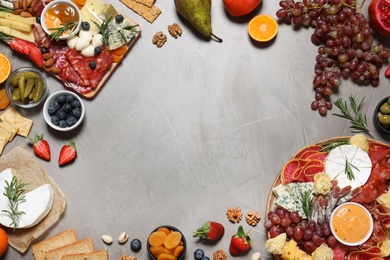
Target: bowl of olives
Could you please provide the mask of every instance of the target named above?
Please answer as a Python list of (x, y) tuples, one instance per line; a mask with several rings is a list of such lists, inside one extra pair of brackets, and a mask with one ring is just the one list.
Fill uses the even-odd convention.
[(386, 97), (379, 102), (375, 109), (373, 120), (375, 126), (378, 130), (379, 131), (384, 134), (390, 134), (390, 97)]

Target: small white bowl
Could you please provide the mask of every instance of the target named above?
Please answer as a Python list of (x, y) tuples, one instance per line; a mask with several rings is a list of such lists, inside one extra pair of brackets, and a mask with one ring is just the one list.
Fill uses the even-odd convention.
[(81, 27), (82, 20), (82, 16), (80, 11), (76, 4), (70, 1), (66, 0), (55, 0), (46, 5), (41, 14), (41, 25), (44, 31), (49, 35), (56, 31), (52, 30), (49, 30), (46, 23), (46, 13), (51, 9), (57, 5), (64, 5), (73, 9), (76, 14), (78, 17), (77, 25), (70, 34), (62, 36), (59, 37), (59, 40), (64, 40), (72, 37), (77, 34)]
[[(341, 243), (348, 246), (357, 246), (362, 244), (369, 239), (373, 231), (373, 220), (371, 215), (369, 211), (365, 207), (360, 204), (352, 202), (349, 202), (342, 204), (335, 209), (334, 210), (331, 215), (330, 224), (331, 230), (336, 239)], [(369, 225), (367, 233), (363, 234), (365, 236), (358, 241), (347, 241), (339, 237), (338, 233), (337, 233), (336, 229), (343, 229), (344, 232), (351, 233), (356, 233), (356, 230), (362, 230), (362, 223), (358, 222), (363, 218), (357, 218), (352, 216), (350, 222), (353, 225), (349, 227), (347, 217), (343, 221), (339, 227), (335, 228), (333, 221), (338, 213), (342, 214), (343, 209), (347, 207), (356, 207), (356, 209), (361, 213), (367, 217), (368, 223), (364, 223)], [(352, 215), (347, 215), (350, 217)]]
[[(78, 127), (82, 122), (84, 118), (85, 114), (85, 108), (84, 104), (82, 100), (78, 95), (73, 92), (65, 90), (64, 90), (53, 93), (46, 100), (43, 107), (43, 115), (46, 122), (49, 126), (56, 130), (61, 131), (70, 131)], [(53, 123), (52, 121), (52, 117), (49, 113), (49, 108), (53, 103), (57, 102), (57, 97), (61, 96), (62, 95), (68, 96), (67, 95), (71, 96), (80, 103), (81, 114), (76, 123), (70, 126), (62, 127)], [(61, 108), (64, 104), (60, 104)], [(74, 106), (73, 109), (75, 108)]]

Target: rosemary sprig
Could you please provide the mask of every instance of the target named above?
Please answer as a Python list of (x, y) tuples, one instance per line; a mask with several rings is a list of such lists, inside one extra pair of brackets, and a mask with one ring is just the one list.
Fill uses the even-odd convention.
[(55, 28), (48, 28), (48, 30), (52, 31), (56, 31), (52, 33), (49, 36), (52, 41), (58, 41), (60, 36), (64, 33), (69, 31), (69, 33), (72, 33), (75, 28), (76, 28), (78, 23), (76, 22), (68, 22), (64, 24), (61, 24), (61, 27)]
[(102, 36), (102, 41), (105, 47), (109, 45), (108, 40), (109, 36), (108, 34), (109, 32), (108, 27), (111, 22), (113, 18), (112, 16), (107, 19), (108, 20), (103, 20), (102, 24), (100, 24), (93, 20), (92, 21), (99, 29)]
[(120, 34), (121, 36), (123, 41), (127, 44), (129, 44), (131, 42), (135, 35), (136, 34), (139, 32), (136, 28), (138, 27), (138, 24), (135, 25), (127, 26), (122, 29), (125, 30), (132, 32), (131, 33), (132, 37), (133, 38), (129, 40), (129, 41), (128, 43), (125, 36), (121, 31)]
[(333, 114), (333, 115), (344, 118), (351, 121), (351, 128), (356, 129), (351, 131), (353, 133), (357, 133), (364, 132), (368, 134), (369, 136), (373, 138), (372, 134), (368, 128), (366, 118), (365, 114), (364, 117), (360, 111), (359, 111), (364, 100), (364, 98), (362, 99), (358, 105), (357, 104), (355, 98), (351, 95), (349, 98), (350, 105), (352, 112), (349, 109), (346, 101), (345, 100), (344, 102), (342, 98), (337, 99), (334, 103), (340, 110), (342, 114)]
[(330, 143), (323, 147), (320, 151), (323, 152), (328, 152), (337, 147), (345, 144), (349, 144), (349, 141), (345, 140), (343, 141), (339, 141)]
[(13, 11), (12, 9), (2, 6), (0, 6), (0, 11), (10, 13), (14, 12)]
[(11, 182), (5, 181), (6, 183), (5, 192), (2, 194), (5, 195), (9, 200), (9, 209), (7, 210), (3, 210), (1, 211), (6, 213), (11, 217), (12, 221), (11, 225), (15, 228), (17, 227), (20, 218), (25, 212), (19, 210), (18, 208), (19, 204), (25, 202), (25, 194), (24, 196), (25, 191), (24, 186), (29, 185), (25, 183), (23, 183), (14, 176), (13, 177)]
[(306, 191), (300, 194), (301, 198), (302, 208), (307, 218), (310, 220), (312, 215), (313, 205), (312, 206), (313, 199), (311, 195), (312, 192), (310, 191)]
[(357, 171), (361, 171), (358, 168), (348, 161), (348, 158), (346, 158), (345, 167), (345, 172), (347, 176), (347, 178), (351, 181), (355, 179), (354, 172), (353, 174), (352, 168), (356, 169)]

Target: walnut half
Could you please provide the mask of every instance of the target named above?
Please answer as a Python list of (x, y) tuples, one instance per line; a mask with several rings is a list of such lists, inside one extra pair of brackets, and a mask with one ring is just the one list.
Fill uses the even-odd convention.
[(247, 223), (252, 226), (256, 226), (260, 220), (261, 218), (260, 214), (257, 212), (252, 210), (247, 213), (246, 220)]
[(161, 31), (158, 32), (154, 35), (152, 40), (153, 44), (155, 44), (158, 48), (162, 47), (167, 40), (167, 38), (165, 34)]
[(125, 254), (124, 254), (120, 256), (120, 260), (137, 260), (137, 258), (133, 256), (129, 256)]
[(227, 255), (225, 251), (221, 249), (218, 250), (213, 253), (213, 260), (225, 260), (227, 259)]
[(242, 217), (242, 213), (240, 207), (236, 207), (235, 209), (231, 208), (228, 208), (227, 213), (226, 212), (228, 220), (233, 223), (239, 223), (241, 221)]
[(172, 37), (175, 37), (173, 38), (177, 39), (179, 35), (180, 37), (182, 34), (182, 28), (177, 23), (173, 23), (173, 24), (168, 26), (168, 30)]

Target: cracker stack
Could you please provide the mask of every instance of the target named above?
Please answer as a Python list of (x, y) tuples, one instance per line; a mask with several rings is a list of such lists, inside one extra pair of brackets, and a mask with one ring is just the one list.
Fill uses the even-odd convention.
[(157, 7), (154, 5), (155, 0), (120, 0), (120, 1), (135, 12), (141, 16), (150, 23), (153, 23), (156, 18), (160, 15), (162, 11)]
[(86, 238), (78, 241), (75, 231), (73, 229), (69, 229), (61, 232), (49, 238), (39, 242), (32, 246), (32, 251), (35, 260), (108, 260), (108, 254), (107, 250), (96, 250), (95, 252), (93, 241), (91, 238)]

